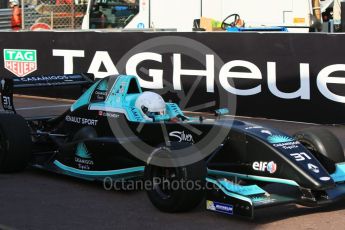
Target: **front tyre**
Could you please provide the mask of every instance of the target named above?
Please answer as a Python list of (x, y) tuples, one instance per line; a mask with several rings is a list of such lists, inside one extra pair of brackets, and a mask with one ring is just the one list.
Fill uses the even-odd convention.
[(20, 171), (26, 168), (30, 159), (31, 155), (31, 142), (30, 131), (28, 126), (24, 118), (16, 114), (0, 114), (0, 173), (7, 173)]
[(144, 175), (145, 183), (150, 182), (152, 188), (147, 188), (147, 193), (150, 200), (155, 207), (162, 211), (171, 213), (178, 212), (188, 211), (196, 207), (203, 200), (205, 192), (205, 187), (207, 170), (205, 162), (204, 160), (185, 166), (170, 168), (151, 165), (146, 165)]
[(345, 162), (344, 152), (341, 144), (336, 136), (331, 132), (325, 128), (313, 127), (297, 132), (294, 136), (297, 140), (305, 146), (318, 160), (325, 168), (330, 174), (334, 173), (336, 169), (335, 163)]

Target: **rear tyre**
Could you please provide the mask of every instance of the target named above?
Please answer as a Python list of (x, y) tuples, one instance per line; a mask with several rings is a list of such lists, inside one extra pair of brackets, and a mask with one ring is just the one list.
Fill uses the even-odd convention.
[(31, 142), (30, 131), (28, 126), (24, 118), (16, 114), (0, 114), (0, 172), (5, 173), (15, 172), (20, 171), (26, 168), (30, 159), (31, 155)]
[(145, 183), (151, 181), (152, 187), (147, 189), (147, 193), (150, 200), (155, 207), (161, 211), (170, 213), (188, 211), (196, 207), (203, 200), (205, 192), (204, 187), (205, 189), (206, 175), (207, 171), (205, 162), (203, 160), (187, 166), (169, 168), (152, 165), (146, 165), (144, 175)]
[(314, 127), (312, 128), (306, 129), (296, 133), (294, 137), (306, 147), (319, 161), (325, 168), (329, 173), (334, 173), (336, 169), (335, 163), (345, 162), (344, 152), (341, 144), (336, 136), (328, 130), (324, 128)]

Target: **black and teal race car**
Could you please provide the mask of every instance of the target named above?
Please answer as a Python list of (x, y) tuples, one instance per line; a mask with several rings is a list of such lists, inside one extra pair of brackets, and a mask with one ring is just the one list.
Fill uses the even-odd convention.
[[(6, 113), (0, 114), (0, 172), (5, 173), (20, 171), (29, 166), (88, 180), (130, 182), (136, 180), (151, 181), (151, 187), (146, 190), (154, 206), (163, 211), (170, 212), (188, 211), (204, 201), (207, 210), (252, 218), (256, 209), (288, 203), (316, 206), (329, 204), (345, 197), (345, 161), (342, 146), (334, 135), (325, 129), (313, 128), (301, 131), (292, 137), (278, 130), (246, 122), (224, 115), (228, 109), (215, 110), (215, 117), (205, 116), (188, 116), (174, 103), (165, 101), (157, 94), (150, 92), (143, 92), (136, 77), (124, 75), (112, 76), (96, 81), (85, 75), (74, 75), (27, 77), (1, 80), (1, 93), (2, 103)], [(46, 117), (24, 118), (17, 114), (13, 104), (13, 91), (18, 88), (37, 87), (60, 87), (76, 85), (87, 89), (66, 112), (56, 117)], [(174, 184), (178, 186), (168, 186)]]

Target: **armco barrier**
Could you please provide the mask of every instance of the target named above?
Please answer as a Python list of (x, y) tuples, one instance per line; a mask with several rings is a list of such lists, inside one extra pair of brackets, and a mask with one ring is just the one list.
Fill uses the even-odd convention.
[[(22, 76), (37, 76), (43, 74), (59, 74), (77, 72), (91, 72), (100, 77), (118, 72), (138, 75), (144, 82), (145, 88), (161, 88), (163, 83), (165, 88), (170, 85), (170, 92), (164, 91), (173, 102), (182, 98), (179, 93), (183, 89), (188, 91), (196, 81), (201, 80), (187, 107), (191, 107), (211, 101), (215, 102), (214, 107), (218, 106), (219, 98), (217, 91), (222, 97), (237, 96), (237, 115), (321, 123), (329, 123), (336, 124), (345, 123), (345, 34), (317, 34), (267, 33), (222, 33), (124, 32), (105, 33), (101, 32), (1, 32), (0, 37), (1, 56), (0, 71), (3, 77)], [(200, 79), (193, 75), (201, 75)]]
[(11, 22), (12, 10), (10, 9), (0, 9), (0, 30), (9, 29), (11, 29)]

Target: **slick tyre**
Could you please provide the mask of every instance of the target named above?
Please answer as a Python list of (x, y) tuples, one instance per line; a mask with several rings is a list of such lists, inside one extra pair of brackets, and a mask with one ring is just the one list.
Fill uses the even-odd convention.
[(31, 142), (30, 131), (28, 126), (24, 118), (16, 114), (0, 114), (0, 173), (6, 173), (17, 172), (22, 170), (26, 168), (30, 159), (31, 155)]
[(336, 136), (328, 130), (324, 128), (315, 127), (306, 129), (296, 133), (294, 137), (308, 149), (319, 161), (325, 168), (329, 173), (334, 173), (336, 169), (335, 163), (345, 162), (345, 159), (343, 149), (341, 144)]
[(169, 168), (152, 165), (146, 165), (144, 175), (145, 182), (151, 182), (151, 188), (146, 188), (149, 199), (156, 208), (164, 212), (174, 213), (188, 211), (196, 207), (203, 200), (205, 192), (206, 172), (206, 166), (203, 160), (187, 166)]

